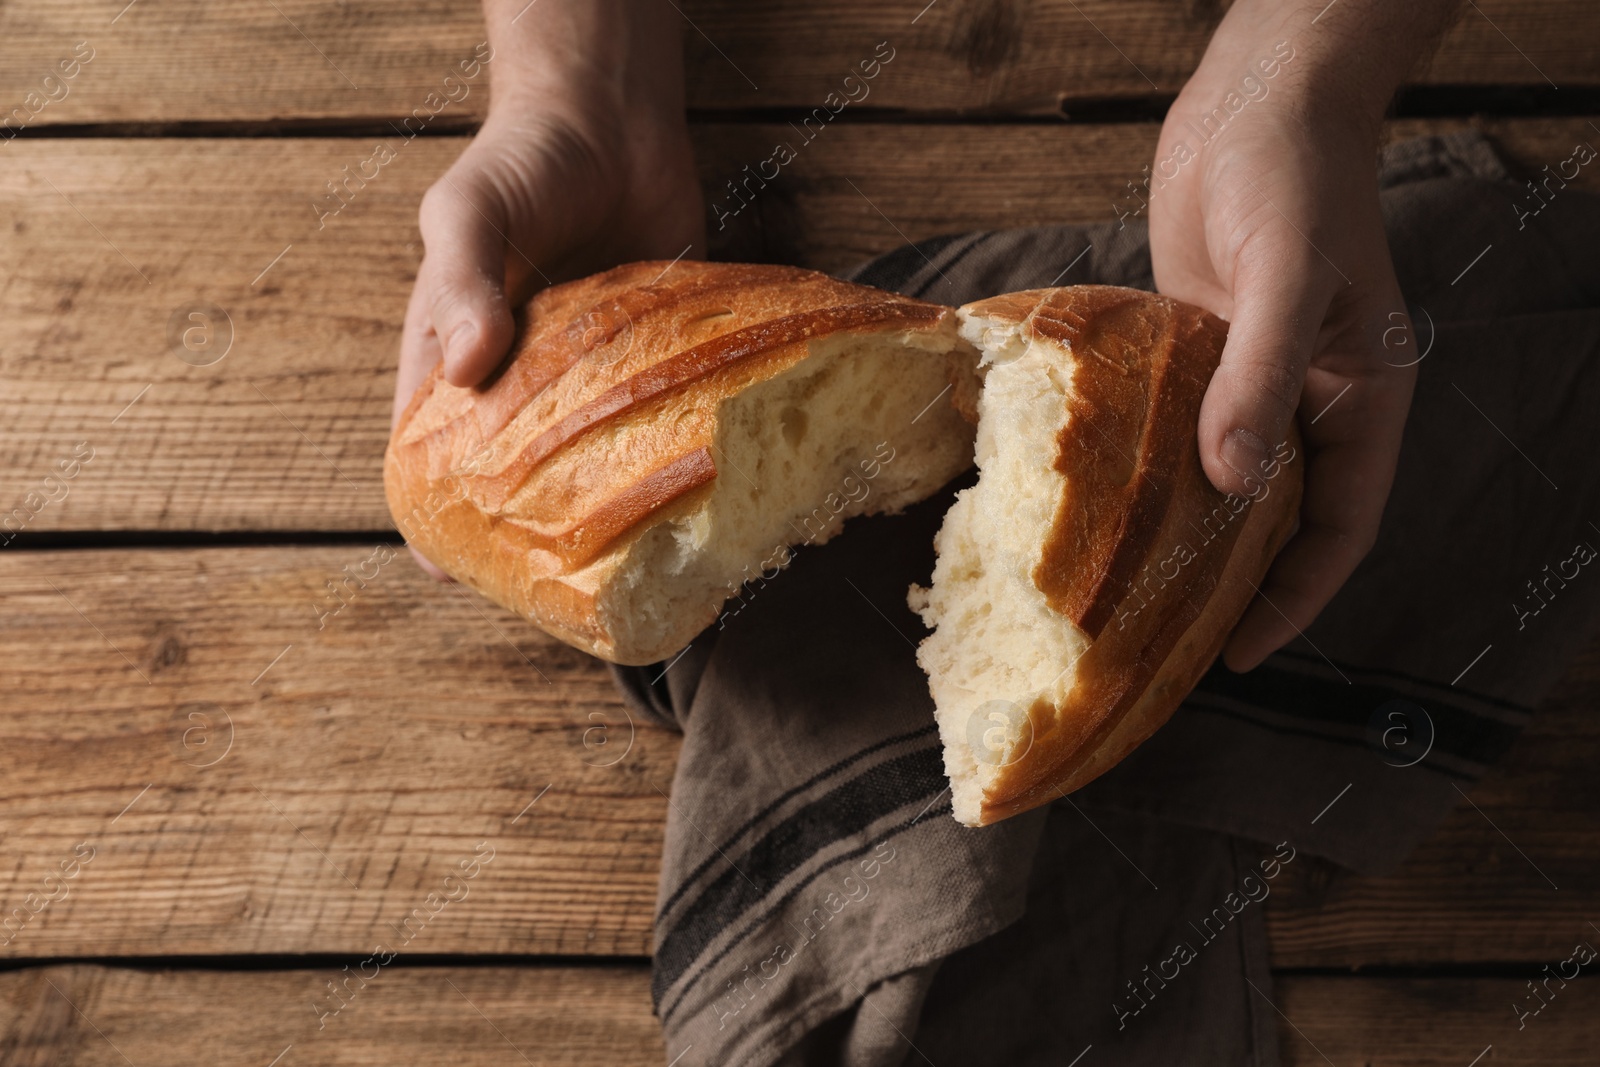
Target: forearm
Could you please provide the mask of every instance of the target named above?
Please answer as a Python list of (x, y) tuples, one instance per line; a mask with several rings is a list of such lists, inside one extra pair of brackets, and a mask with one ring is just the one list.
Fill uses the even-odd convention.
[(559, 107), (575, 114), (593, 110), (596, 105), (621, 113), (640, 108), (680, 115), (683, 109), (683, 80), (680, 42), (681, 16), (664, 0), (482, 0), (489, 42), (495, 53), (492, 68), (492, 105), (516, 101), (537, 101), (541, 107)]
[(1183, 97), (1195, 106), (1208, 106), (1211, 95), (1226, 94), (1247, 74), (1262, 75), (1258, 64), (1284, 42), (1293, 55), (1269, 87), (1284, 103), (1302, 110), (1310, 118), (1353, 124), (1374, 140), (1386, 108), (1398, 87), (1433, 48), (1459, 12), (1462, 0), (1328, 0), (1238, 0), (1223, 19)]

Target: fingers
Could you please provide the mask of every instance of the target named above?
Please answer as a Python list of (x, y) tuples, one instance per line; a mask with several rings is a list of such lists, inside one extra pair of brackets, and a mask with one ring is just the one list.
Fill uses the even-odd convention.
[[(1234, 317), (1224, 355), (1202, 406), (1199, 431), (1201, 458), (1212, 483), (1223, 492), (1244, 493), (1248, 479), (1261, 479), (1271, 449), (1287, 439), (1298, 409), (1307, 451), (1299, 529), (1279, 555), (1224, 650), (1224, 662), (1233, 670), (1248, 670), (1309, 627), (1351, 575), (1375, 542), (1393, 476), (1414, 375), (1385, 366), (1366, 327), (1387, 320), (1386, 312), (1403, 307), (1378, 224), (1371, 226), (1378, 241), (1347, 243), (1341, 257), (1362, 284), (1356, 285), (1303, 234), (1279, 215), (1282, 226), (1266, 227), (1255, 247), (1241, 248), (1233, 281)], [(1306, 374), (1314, 354), (1317, 366)]]
[[(391, 432), (398, 423), (416, 389), (440, 360), (440, 347), (431, 322), (431, 291), (427, 278), (429, 267), (426, 259), (421, 267), (409, 302), (402, 334), (400, 361), (392, 412)], [(411, 556), (424, 571), (437, 581), (454, 581), (451, 577), (408, 544)]]
[[(1308, 628), (1369, 552), (1376, 538), (1392, 478), (1397, 448), (1389, 448), (1383, 441), (1354, 441), (1317, 451), (1304, 470), (1305, 486), (1300, 529), (1277, 557), (1258, 594), (1229, 639), (1222, 655), (1227, 666), (1234, 671), (1247, 671)], [(1364, 382), (1351, 388), (1376, 389), (1374, 383)]]
[[(1239, 623), (1224, 650), (1224, 661), (1232, 670), (1247, 670), (1310, 627), (1375, 544), (1394, 475), (1416, 375), (1415, 369), (1385, 364), (1367, 332), (1357, 326), (1333, 335), (1306, 379), (1302, 409), (1307, 455), (1299, 529), (1274, 562), (1254, 602)], [(1383, 309), (1403, 306), (1391, 273), (1386, 266), (1373, 269), (1388, 275), (1379, 299), (1363, 301), (1363, 307), (1350, 315), (1355, 324), (1392, 322)]]
[(1209, 480), (1220, 491), (1244, 496), (1250, 490), (1249, 480), (1259, 481), (1273, 448), (1285, 440), (1299, 402), (1303, 377), (1338, 277), (1286, 222), (1263, 229), (1239, 254), (1233, 280), (1233, 316), (1225, 349), (1202, 405), (1199, 422), (1200, 455)]
[(432, 292), (428, 279), (429, 264), (425, 258), (421, 266), (409, 300), (402, 331), (400, 358), (392, 410), (391, 431), (396, 426), (416, 389), (441, 358), (441, 349), (431, 316)]
[(505, 291), (506, 221), (502, 201), (480, 169), (457, 162), (424, 196), (419, 219), (428, 264), (429, 314), (445, 366), (445, 378), (456, 386), (474, 386), (496, 368), (511, 344), (514, 326)]

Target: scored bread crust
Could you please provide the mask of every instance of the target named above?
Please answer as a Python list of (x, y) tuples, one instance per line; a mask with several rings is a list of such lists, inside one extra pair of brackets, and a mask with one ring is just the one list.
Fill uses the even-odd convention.
[[(446, 572), (577, 647), (618, 663), (651, 663), (673, 654), (711, 621), (731, 589), (712, 590), (702, 603), (678, 605), (665, 635), (642, 641), (627, 633), (629, 621), (607, 616), (607, 592), (624, 577), (629, 549), (645, 531), (703, 507), (724, 463), (717, 453), (718, 404), (792, 369), (811, 356), (813, 343), (846, 335), (892, 335), (940, 362), (939, 375), (956, 376), (962, 368), (953, 310), (796, 268), (684, 261), (636, 263), (544, 290), (518, 316), (518, 335), (508, 360), (486, 384), (472, 389), (450, 386), (437, 366), (414, 393), (396, 427), (384, 460), (385, 491), (397, 525), (409, 543)], [(963, 468), (958, 442), (915, 490), (925, 496)], [(911, 502), (904, 490), (895, 498), (874, 500), (868, 510), (887, 510)], [(895, 470), (908, 471), (920, 460), (913, 456)]]
[(1027, 709), (1026, 749), (988, 774), (977, 811), (957, 812), (974, 825), (989, 824), (1067, 794), (1108, 770), (1166, 721), (1212, 663), (1294, 525), (1301, 494), (1301, 448), (1296, 430), (1278, 451), (1282, 464), (1259, 477), (1265, 492), (1226, 522), (1231, 500), (1212, 486), (1200, 462), (1196, 438), (1199, 409), (1226, 340), (1226, 323), (1199, 308), (1142, 291), (1102, 285), (1011, 293), (960, 308), (964, 321), (1019, 326), (1029, 343), (1056, 346), (1071, 369), (1067, 418), (1050, 461), (1065, 483), (1031, 579), (1052, 610), (1091, 642), (1067, 671), (1071, 682), (1063, 700), (1040, 695)]

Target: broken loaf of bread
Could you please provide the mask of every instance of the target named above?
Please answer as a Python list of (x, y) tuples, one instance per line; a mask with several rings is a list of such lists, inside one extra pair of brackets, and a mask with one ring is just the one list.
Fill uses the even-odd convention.
[(853, 515), (894, 512), (930, 495), (971, 464), (973, 428), (952, 408), (951, 395), (971, 396), (975, 355), (957, 334), (954, 310), (789, 267), (686, 262), (637, 263), (541, 291), (521, 314), (513, 352), (494, 378), (481, 388), (452, 387), (435, 368), (399, 419), (384, 460), (385, 490), (396, 524), (409, 543), (446, 572), (582, 650), (618, 663), (645, 664), (669, 658), (690, 642), (748, 580), (774, 577), (795, 544), (826, 542)]
[(1280, 445), (1258, 471), (1247, 472), (1248, 497), (1226, 496), (1212, 487), (1201, 466), (1196, 439), (1199, 409), (1226, 340), (1226, 324), (1200, 309), (1142, 291), (1083, 286), (1003, 295), (960, 308), (961, 334), (983, 353), (977, 444), (978, 482), (958, 495), (936, 539), (937, 561), (930, 589), (912, 588), (911, 605), (934, 631), (917, 650), (935, 700), (956, 818), (967, 825), (985, 825), (1072, 792), (1115, 765), (1166, 721), (1216, 657), (1292, 527), (1298, 508), (1301, 478), (1295, 438)]
[(933, 631), (917, 651), (934, 699), (958, 820), (979, 826), (1045, 803), (1101, 775), (1162, 725), (1213, 660), (1288, 533), (1300, 499), (1300, 467), (1292, 438), (1253, 476), (1250, 497), (1227, 497), (1210, 486), (1195, 444), (1199, 408), (1225, 342), (1226, 325), (1199, 309), (1137, 290), (1087, 286), (1009, 294), (954, 310), (792, 268), (688, 262), (635, 264), (542, 291), (522, 313), (512, 355), (485, 386), (457, 389), (434, 370), (403, 411), (385, 458), (385, 490), (398, 527), (410, 543), (445, 571), (574, 646), (617, 663), (644, 664), (673, 658), (753, 579), (772, 580), (795, 545), (826, 542), (851, 516), (896, 511), (930, 496), (974, 461), (974, 420), (979, 481), (957, 497), (936, 540), (938, 557), (930, 588), (911, 590), (911, 603)]

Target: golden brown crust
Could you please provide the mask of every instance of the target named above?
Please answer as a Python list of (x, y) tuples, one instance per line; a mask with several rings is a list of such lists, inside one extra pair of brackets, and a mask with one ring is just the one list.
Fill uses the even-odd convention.
[(810, 341), (843, 332), (952, 330), (950, 309), (790, 267), (686, 262), (634, 264), (541, 291), (518, 317), (519, 331), (508, 360), (487, 384), (473, 390), (452, 387), (435, 367), (406, 407), (385, 455), (385, 491), (403, 536), (441, 568), (556, 635), (602, 657), (616, 658), (619, 651), (595, 601), (600, 568), (645, 528), (701, 503), (718, 473), (712, 438), (717, 402), (781, 373), (808, 356)]
[(1077, 789), (1112, 766), (1164, 723), (1215, 658), (1291, 529), (1299, 504), (1302, 466), (1297, 433), (1279, 449), (1279, 464), (1262, 473), (1255, 500), (1226, 496), (1214, 489), (1202, 468), (1195, 437), (1199, 408), (1226, 341), (1226, 324), (1198, 308), (1142, 291), (1112, 287), (1084, 286), (1006, 295), (962, 308), (964, 315), (1020, 323), (1033, 339), (1065, 346), (1074, 359), (1067, 423), (1059, 437), (1055, 466), (1067, 483), (1033, 580), (1052, 606), (1093, 640), (1075, 667), (1075, 682), (1062, 706), (1040, 701), (1030, 710), (1031, 744), (1024, 755), (1005, 767), (985, 790), (981, 823), (996, 821)]

